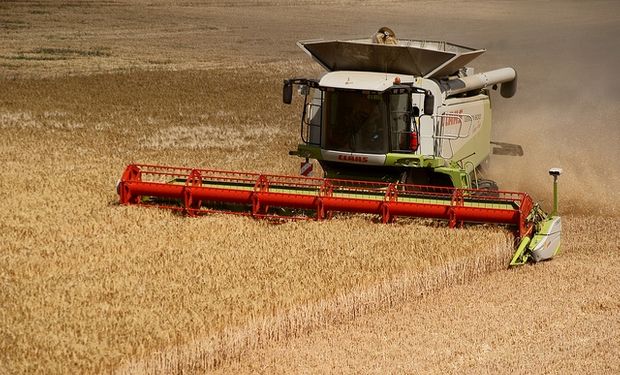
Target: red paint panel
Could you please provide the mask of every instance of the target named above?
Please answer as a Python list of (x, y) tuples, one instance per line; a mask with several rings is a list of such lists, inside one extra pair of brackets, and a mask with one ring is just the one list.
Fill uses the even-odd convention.
[(435, 204), (409, 203), (398, 202), (387, 202), (390, 214), (394, 216), (403, 216), (418, 217), (431, 218), (444, 219), (448, 220), (450, 217), (449, 210), (450, 212), (450, 206)]

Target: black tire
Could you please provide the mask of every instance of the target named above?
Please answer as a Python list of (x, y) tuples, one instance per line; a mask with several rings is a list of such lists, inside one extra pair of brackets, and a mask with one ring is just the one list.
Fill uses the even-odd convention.
[(496, 182), (492, 180), (488, 179), (479, 179), (473, 183), (475, 189), (498, 191), (500, 189), (499, 188)]
[(494, 197), (499, 196), (499, 188), (496, 182), (492, 180), (486, 179), (478, 179), (477, 181), (473, 181), (473, 188), (476, 189), (483, 190), (483, 192), (476, 193), (481, 196), (483, 195), (486, 196), (492, 196)]

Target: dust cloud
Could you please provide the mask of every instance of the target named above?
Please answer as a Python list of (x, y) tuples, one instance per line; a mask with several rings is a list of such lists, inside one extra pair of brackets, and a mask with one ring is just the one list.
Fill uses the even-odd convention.
[[(598, 214), (616, 216), (620, 214), (617, 187), (620, 182), (617, 161), (620, 157), (620, 128), (618, 121), (620, 114), (617, 68), (620, 64), (620, 44), (617, 37), (620, 31), (619, 7), (615, 4), (594, 3), (590, 6), (569, 3), (566, 12), (559, 11), (554, 16), (551, 8), (528, 20), (524, 18), (518, 27), (508, 31), (517, 35), (522, 48), (506, 50), (505, 60), (514, 63), (519, 75), (519, 89), (514, 99), (506, 100), (496, 95), (494, 103), (494, 139), (521, 144), (526, 154), (520, 158), (494, 156), (490, 170), (493, 177), (499, 181), (502, 187), (527, 191), (549, 206), (551, 202), (551, 179), (546, 172), (549, 167), (563, 167), (564, 173), (560, 178), (560, 210), (565, 213), (586, 214)], [(616, 16), (608, 17), (613, 8)]]

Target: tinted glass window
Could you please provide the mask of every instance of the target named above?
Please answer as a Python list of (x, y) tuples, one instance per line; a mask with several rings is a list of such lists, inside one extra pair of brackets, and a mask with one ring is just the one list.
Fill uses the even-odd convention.
[(387, 153), (388, 145), (387, 123), (388, 119), (388, 114), (386, 102), (386, 95), (366, 94), (359, 92), (333, 91), (326, 93), (323, 109), (324, 113), (323, 119), (324, 123), (324, 148), (332, 150), (366, 153)]
[(391, 144), (392, 150), (397, 151), (399, 150), (404, 151), (408, 151), (410, 147), (410, 138), (411, 126), (408, 113), (409, 101), (409, 94), (398, 94), (390, 95), (389, 105), (390, 115), (391, 138), (392, 136)]

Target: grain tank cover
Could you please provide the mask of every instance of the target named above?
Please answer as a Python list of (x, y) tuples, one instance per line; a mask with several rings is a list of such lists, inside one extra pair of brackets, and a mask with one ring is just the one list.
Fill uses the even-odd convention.
[(311, 56), (328, 71), (347, 70), (382, 72), (413, 75), (427, 78), (447, 76), (454, 73), (471, 61), (482, 54), (486, 50), (461, 46), (442, 41), (409, 40), (399, 39), (396, 45), (376, 44), (369, 38), (364, 39), (344, 40), (317, 40), (301, 41), (297, 43), (299, 47)]

